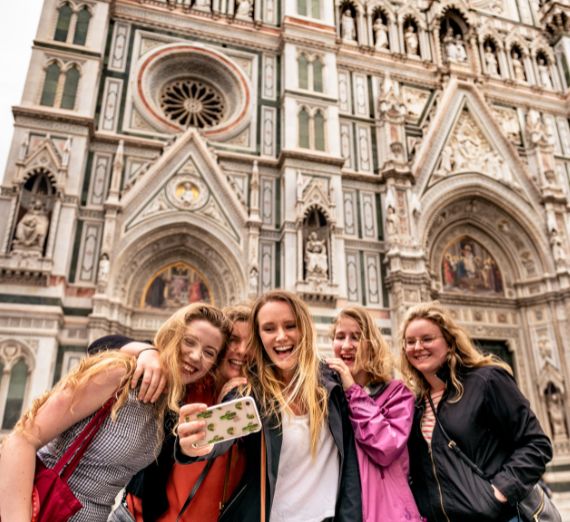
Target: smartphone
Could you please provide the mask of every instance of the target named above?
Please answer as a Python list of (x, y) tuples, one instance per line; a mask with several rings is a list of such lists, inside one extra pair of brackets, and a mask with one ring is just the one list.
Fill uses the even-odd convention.
[(215, 444), (251, 434), (260, 431), (262, 427), (261, 420), (254, 400), (250, 397), (244, 397), (222, 403), (209, 407), (204, 411), (196, 415), (196, 419), (203, 419), (206, 423), (206, 438), (193, 444), (197, 447), (203, 446), (207, 444)]

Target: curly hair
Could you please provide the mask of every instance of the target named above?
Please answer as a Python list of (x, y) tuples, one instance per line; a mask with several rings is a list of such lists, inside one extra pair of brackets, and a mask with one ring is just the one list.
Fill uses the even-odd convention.
[(400, 341), (402, 353), (401, 362), (401, 370), (408, 384), (418, 397), (425, 397), (430, 389), (430, 385), (421, 372), (414, 368), (408, 360), (405, 347), (405, 337), (406, 331), (411, 322), (418, 319), (426, 319), (437, 325), (448, 347), (447, 360), (454, 396), (449, 402), (457, 402), (462, 398), (464, 390), (461, 381), (458, 376), (458, 371), (461, 367), (468, 368), (478, 368), (492, 365), (501, 367), (512, 374), (510, 366), (494, 355), (484, 355), (477, 350), (465, 329), (457, 324), (448, 310), (436, 301), (416, 304), (406, 312), (400, 328)]

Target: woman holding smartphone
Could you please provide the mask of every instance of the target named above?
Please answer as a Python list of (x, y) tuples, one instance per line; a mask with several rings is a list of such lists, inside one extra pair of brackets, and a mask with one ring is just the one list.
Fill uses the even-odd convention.
[[(320, 364), (317, 353), (315, 331), (307, 306), (295, 294), (278, 289), (258, 297), (252, 309), (252, 331), (248, 351), (253, 359), (247, 374), (248, 384), (243, 390), (244, 394), (252, 394), (258, 404), (263, 424), (262, 432), (241, 439), (246, 455), (246, 471), (242, 485), (224, 513), (224, 520), (288, 522), (319, 522), (326, 520), (358, 522), (362, 519), (360, 483), (353, 435), (349, 420), (346, 400), (338, 378), (325, 366)], [(200, 447), (195, 446), (206, 437), (205, 421), (196, 420), (196, 414), (205, 409), (205, 404), (189, 404), (181, 408), (177, 457), (181, 462), (195, 462), (197, 457), (214, 458), (228, 450), (235, 441)]]
[(229, 331), (228, 324), (221, 311), (210, 305), (192, 304), (174, 313), (158, 331), (154, 342), (167, 384), (167, 391), (155, 405), (137, 401), (138, 390), (131, 389), (130, 382), (135, 370), (136, 359), (132, 356), (118, 351), (110, 351), (86, 358), (77, 369), (62, 379), (56, 387), (35, 401), (31, 409), (21, 418), (13, 431), (4, 441), (0, 461), (0, 516), (3, 522), (31, 520), (31, 500), (36, 454), (47, 467), (52, 467), (100, 408), (113, 396), (117, 400), (68, 481), (69, 487), (83, 506), (70, 520), (74, 522), (106, 522), (116, 496), (134, 474), (154, 460), (162, 442), (164, 413), (168, 409), (177, 411), (184, 387), (203, 378), (211, 369), (224, 345)]

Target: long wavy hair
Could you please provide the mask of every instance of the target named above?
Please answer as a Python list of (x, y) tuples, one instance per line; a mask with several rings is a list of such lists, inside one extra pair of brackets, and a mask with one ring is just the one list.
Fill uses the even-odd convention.
[[(181, 369), (182, 360), (180, 347), (186, 328), (192, 321), (200, 319), (205, 320), (220, 330), (224, 338), (224, 345), (230, 331), (230, 324), (219, 308), (203, 303), (194, 303), (180, 309), (167, 319), (157, 332), (154, 339), (154, 345), (159, 352), (160, 361), (167, 380), (166, 393), (160, 397), (155, 406), (159, 429), (162, 428), (164, 415), (167, 409), (177, 413), (185, 391), (185, 386), (182, 380)], [(39, 409), (54, 393), (65, 389), (73, 391), (83, 386), (95, 376), (117, 368), (124, 368), (125, 374), (116, 392), (117, 400), (112, 409), (111, 415), (114, 420), (118, 411), (124, 404), (130, 392), (130, 382), (136, 366), (136, 360), (133, 356), (117, 350), (110, 350), (87, 357), (81, 361), (78, 367), (62, 378), (53, 389), (45, 393), (34, 401), (28, 411), (24, 413), (14, 428), (23, 432), (28, 422), (33, 421)]]
[[(279, 420), (282, 411), (292, 413), (293, 404), (309, 416), (309, 425), (311, 437), (311, 450), (314, 457), (316, 453), (320, 431), (324, 426), (328, 412), (327, 393), (319, 378), (319, 358), (317, 353), (315, 329), (308, 309), (304, 302), (293, 293), (282, 290), (275, 290), (264, 294), (257, 299), (252, 308), (251, 331), (247, 349), (253, 360), (247, 370), (248, 385), (245, 392), (253, 392), (258, 400), (264, 416), (276, 416)], [(295, 349), (298, 351), (298, 362), (291, 380), (287, 385), (281, 379), (265, 350), (260, 336), (258, 317), (261, 308), (269, 302), (283, 302), (290, 306), (300, 333), (299, 343)]]
[(438, 326), (449, 349), (446, 363), (449, 369), (452, 389), (454, 394), (449, 402), (457, 402), (463, 397), (464, 389), (458, 374), (459, 368), (478, 368), (486, 366), (497, 366), (503, 368), (512, 375), (511, 367), (494, 355), (484, 355), (477, 350), (465, 329), (456, 323), (449, 311), (436, 301), (425, 303), (420, 303), (410, 308), (404, 317), (400, 331), (400, 343), (402, 352), (401, 363), (401, 370), (408, 384), (418, 397), (425, 397), (430, 389), (430, 385), (421, 372), (414, 368), (407, 358), (405, 346), (405, 337), (406, 331), (411, 322), (417, 319), (426, 319)]
[(360, 330), (360, 338), (355, 359), (355, 368), (358, 370), (364, 370), (369, 378), (367, 384), (375, 382), (380, 382), (385, 383), (391, 381), (393, 363), (392, 356), (389, 345), (381, 334), (379, 329), (369, 312), (364, 308), (360, 306), (353, 306), (342, 309), (333, 321), (330, 331), (331, 339), (334, 341), (337, 325), (342, 318), (348, 318), (353, 319), (357, 323)]

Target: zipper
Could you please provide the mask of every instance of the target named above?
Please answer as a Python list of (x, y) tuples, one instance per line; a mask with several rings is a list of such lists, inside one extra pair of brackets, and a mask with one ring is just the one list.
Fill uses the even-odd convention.
[(445, 510), (444, 505), (442, 492), (435, 465), (431, 448), (429, 445), (428, 450), (428, 451), (432, 465), (432, 469), (436, 480), (440, 501), (440, 505), (443, 513), (447, 521), (447, 522), (451, 522)]
[(545, 502), (544, 501), (544, 491), (540, 487), (541, 493), (541, 501), (536, 511), (533, 513), (532, 518), (533, 522), (539, 522), (539, 518), (543, 511)]

